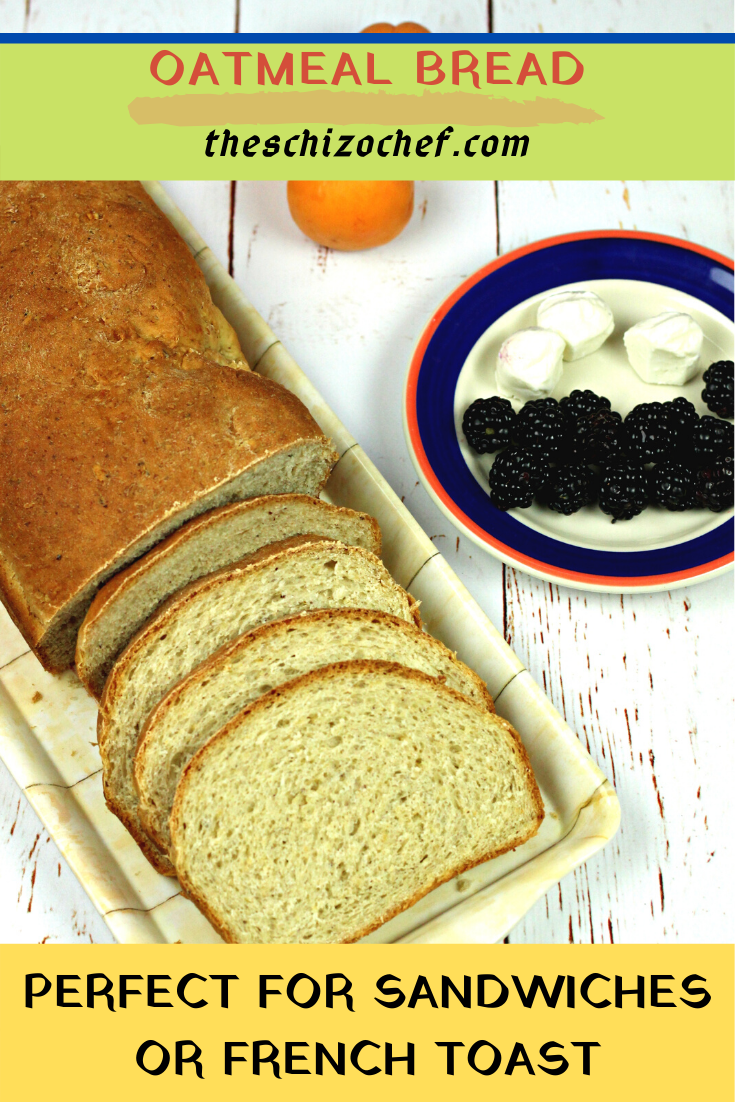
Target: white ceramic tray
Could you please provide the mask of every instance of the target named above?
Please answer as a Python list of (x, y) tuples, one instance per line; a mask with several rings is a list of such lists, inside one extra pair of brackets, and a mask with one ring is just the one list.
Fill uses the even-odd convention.
[[(425, 627), (453, 649), (486, 680), (500, 714), (509, 719), (522, 735), (542, 792), (547, 815), (539, 834), (527, 844), (440, 887), (366, 939), (371, 942), (488, 943), (502, 938), (544, 892), (613, 837), (619, 822), (619, 802), (611, 785), (369, 459), (327, 406), (206, 245), (156, 182), (145, 187), (188, 243), (211, 288), (213, 299), (236, 329), (248, 362), (261, 373), (282, 383), (299, 396), (334, 443), (341, 457), (327, 486), (326, 499), (372, 513), (382, 526), (385, 565), (420, 602)], [(96, 707), (71, 671), (59, 676), (49, 675), (40, 666), (5, 613), (0, 608), (0, 754), (119, 942), (216, 942), (220, 939), (193, 905), (181, 896), (176, 881), (158, 875), (149, 865), (130, 836), (104, 805), (96, 737)]]

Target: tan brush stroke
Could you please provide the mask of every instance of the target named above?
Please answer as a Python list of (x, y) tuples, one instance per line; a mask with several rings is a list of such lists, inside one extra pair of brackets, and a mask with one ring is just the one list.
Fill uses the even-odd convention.
[(312, 125), (377, 124), (381, 125), (446, 124), (449, 119), (456, 125), (496, 125), (524, 127), (558, 123), (590, 123), (604, 118), (593, 110), (553, 98), (540, 98), (515, 102), (503, 97), (457, 92), (419, 96), (379, 93), (311, 92), (181, 94), (158, 97), (138, 97), (129, 104), (130, 115), (136, 123), (190, 126), (237, 124), (308, 124)]

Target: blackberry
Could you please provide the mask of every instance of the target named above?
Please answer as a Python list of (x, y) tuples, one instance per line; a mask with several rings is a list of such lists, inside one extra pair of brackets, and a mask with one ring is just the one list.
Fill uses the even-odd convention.
[(547, 461), (554, 461), (563, 449), (566, 441), (567, 427), (565, 418), (558, 402), (552, 397), (527, 401), (518, 413), (514, 429), (514, 438), (518, 445), (533, 451)]
[(523, 447), (510, 447), (499, 454), (494, 461), (489, 473), (490, 497), (493, 503), (500, 509), (504, 511), (515, 507), (526, 508), (532, 504), (534, 494), (548, 476), (550, 466), (537, 453)]
[(633, 464), (627, 459), (621, 458), (612, 461), (603, 471), (598, 500), (601, 510), (612, 517), (614, 522), (618, 520), (628, 520), (640, 514), (648, 505), (648, 492), (646, 475), (642, 466)]
[(620, 413), (604, 408), (592, 413), (586, 414), (577, 421), (571, 441), (571, 447), (580, 460), (603, 465), (622, 455), (624, 441), (623, 424)]
[(734, 379), (734, 363), (730, 360), (722, 360), (711, 364), (709, 368), (703, 373), (703, 379), (706, 384), (701, 396), (710, 411), (723, 418), (733, 418), (734, 412), (733, 387)]
[(734, 473), (733, 454), (731, 450), (728, 454), (721, 456), (712, 463), (696, 472), (696, 498), (699, 504), (714, 512), (719, 512), (732, 507), (734, 502), (733, 479)]
[(462, 430), (470, 447), (479, 454), (492, 453), (510, 444), (512, 432), (517, 417), (509, 400), (497, 396), (485, 399), (478, 399), (469, 406), (463, 417)]
[(599, 478), (586, 464), (574, 464), (560, 467), (552, 471), (550, 476), (537, 491), (536, 497), (539, 502), (554, 511), (567, 516), (571, 515), (584, 506), (593, 504), (597, 498)]
[(659, 402), (637, 404), (625, 417), (624, 424), (626, 451), (630, 459), (639, 463), (661, 462), (669, 457), (675, 449), (677, 438), (675, 428), (669, 417), (669, 412), (663, 404)]
[(655, 466), (649, 476), (649, 491), (651, 500), (670, 511), (683, 511), (693, 508), (697, 503), (695, 496), (696, 477), (693, 471), (679, 463), (671, 461), (666, 461)]
[(702, 467), (718, 456), (726, 453), (733, 454), (733, 425), (710, 415), (703, 415), (692, 429), (691, 442), (691, 450), (695, 467)]
[(677, 448), (681, 446), (688, 448), (692, 429), (699, 419), (694, 405), (682, 396), (662, 404), (666, 410), (677, 437)]
[(594, 413), (603, 408), (610, 409), (612, 404), (609, 399), (597, 395), (591, 390), (587, 389), (583, 391), (575, 389), (568, 396), (561, 398), (559, 404), (571, 429), (583, 415)]

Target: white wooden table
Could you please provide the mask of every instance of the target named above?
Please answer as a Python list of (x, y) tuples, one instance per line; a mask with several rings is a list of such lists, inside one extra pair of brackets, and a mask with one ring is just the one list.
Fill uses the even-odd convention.
[[(589, 594), (540, 582), (500, 564), (459, 536), (419, 485), (404, 444), (401, 423), (402, 384), (411, 349), (431, 312), (461, 280), (500, 253), (552, 234), (592, 228), (635, 228), (680, 236), (733, 255), (733, 183), (544, 182), (418, 183), (415, 218), (396, 242), (363, 255), (328, 252), (309, 243), (289, 220), (283, 183), (170, 182), (167, 188), (389, 481), (517, 652), (615, 785), (622, 805), (623, 826), (612, 844), (543, 898), (509, 936), (512, 942), (598, 942), (732, 941), (730, 836), (732, 575), (669, 593), (625, 597)], [(456, 32), (503, 31), (685, 31), (733, 31), (730, 0), (713, 0), (708, 5), (658, 0), (590, 0), (584, 4), (543, 0), (484, 0), (361, 0), (349, 6), (329, 0), (304, 5), (295, 0), (212, 0), (207, 9), (207, 31), (234, 31), (238, 9), (240, 31), (352, 31), (378, 19), (423, 21), (430, 29)], [(111, 941), (110, 934), (6, 770), (0, 764), (0, 942)], [(0, 31), (202, 31), (199, 6), (184, 0), (135, 0), (117, 7), (49, 0), (0, 0)]]

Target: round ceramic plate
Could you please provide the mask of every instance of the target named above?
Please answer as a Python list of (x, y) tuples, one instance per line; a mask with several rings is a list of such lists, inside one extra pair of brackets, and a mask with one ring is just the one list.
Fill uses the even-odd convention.
[(572, 288), (592, 289), (610, 303), (616, 322), (615, 331), (598, 352), (565, 366), (555, 398), (586, 387), (608, 397), (623, 416), (639, 402), (665, 401), (683, 394), (704, 415), (701, 372), (683, 388), (644, 383), (629, 365), (621, 336), (630, 326), (668, 308), (690, 313), (705, 331), (701, 370), (715, 359), (733, 359), (733, 264), (727, 258), (683, 240), (635, 232), (599, 231), (546, 239), (505, 255), (467, 279), (438, 309), (419, 341), (407, 377), (403, 415), (408, 446), (420, 478), (441, 509), (470, 538), (498, 558), (546, 580), (597, 591), (649, 591), (696, 583), (733, 567), (733, 514), (696, 510), (675, 514), (653, 505), (631, 521), (614, 523), (594, 505), (566, 518), (538, 505), (502, 512), (490, 502), (486, 480), (493, 456), (476, 456), (467, 445), (461, 427), (463, 412), (474, 399), (496, 394), (494, 365), (499, 346), (514, 331), (534, 324), (539, 301), (554, 291)]

